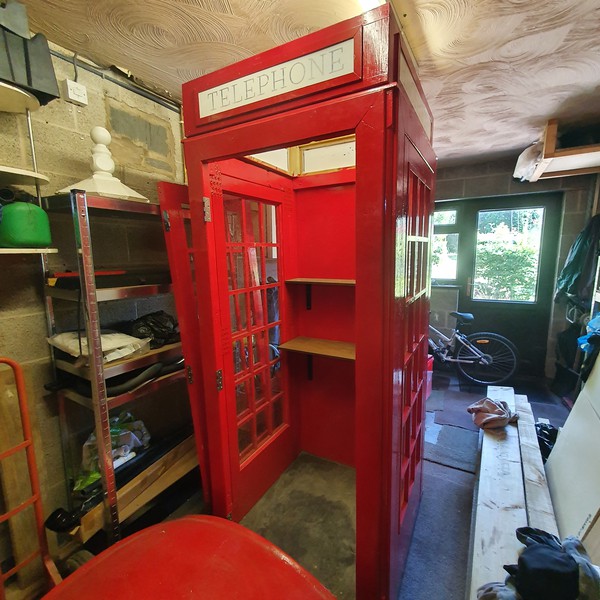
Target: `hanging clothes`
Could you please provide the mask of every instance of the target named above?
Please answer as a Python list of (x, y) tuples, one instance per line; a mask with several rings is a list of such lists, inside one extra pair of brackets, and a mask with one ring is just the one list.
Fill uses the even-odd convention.
[(558, 276), (554, 300), (556, 302), (565, 297), (589, 308), (593, 291), (598, 252), (600, 245), (600, 215), (595, 215), (590, 220), (583, 231), (579, 234), (570, 249), (563, 268)]

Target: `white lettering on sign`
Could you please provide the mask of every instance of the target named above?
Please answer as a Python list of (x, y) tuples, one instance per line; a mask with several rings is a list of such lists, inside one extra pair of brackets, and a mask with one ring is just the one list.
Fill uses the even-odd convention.
[(354, 72), (354, 40), (350, 39), (312, 53), (260, 71), (198, 93), (200, 117), (206, 117), (274, 97), (312, 85), (332, 80)]

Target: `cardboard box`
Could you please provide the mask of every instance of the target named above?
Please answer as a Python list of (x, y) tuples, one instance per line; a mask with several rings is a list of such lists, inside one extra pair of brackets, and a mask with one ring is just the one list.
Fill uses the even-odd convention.
[(579, 537), (583, 542), (594, 563), (600, 565), (600, 360), (598, 360), (578, 397), (572, 410), (561, 432), (546, 464), (546, 472), (556, 518), (561, 538), (571, 535)]

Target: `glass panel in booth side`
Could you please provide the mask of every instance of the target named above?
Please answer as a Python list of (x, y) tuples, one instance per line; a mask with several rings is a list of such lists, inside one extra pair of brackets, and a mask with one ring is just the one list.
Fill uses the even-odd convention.
[(246, 380), (236, 385), (236, 403), (237, 415), (239, 416), (249, 409), (249, 401), (250, 395), (248, 389), (249, 380)]
[(227, 253), (228, 285), (229, 290), (243, 289), (245, 286), (244, 257), (243, 252), (241, 247), (232, 247)]
[(238, 426), (238, 446), (239, 454), (242, 455), (247, 454), (251, 450), (253, 446), (252, 431), (253, 419), (249, 419), (243, 423)]
[(226, 241), (229, 243), (241, 242), (242, 240), (243, 219), (242, 212), (242, 200), (239, 198), (228, 198), (224, 200), (225, 217)]

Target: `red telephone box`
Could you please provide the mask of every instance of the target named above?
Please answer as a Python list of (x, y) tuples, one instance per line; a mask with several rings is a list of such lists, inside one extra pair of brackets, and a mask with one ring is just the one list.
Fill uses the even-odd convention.
[[(168, 238), (179, 228), (172, 226), (179, 200), (173, 186), (162, 186), (161, 201), (171, 268), (185, 276), (174, 278), (178, 310), (187, 316), (181, 327), (184, 351), (193, 352), (203, 384), (195, 377), (191, 391), (201, 456), (213, 514), (240, 520), (302, 451), (349, 466), (356, 470), (356, 590), (358, 599), (396, 598), (421, 492), (429, 300), (429, 244), (435, 160), (431, 145), (432, 120), (403, 39), (388, 5), (338, 24), (184, 84), (185, 153), (189, 179), (189, 204), (192, 220), (191, 245)], [(251, 157), (256, 154), (350, 135), (355, 145), (355, 166), (309, 173), (265, 166)], [(186, 325), (196, 310), (199, 324)]]

